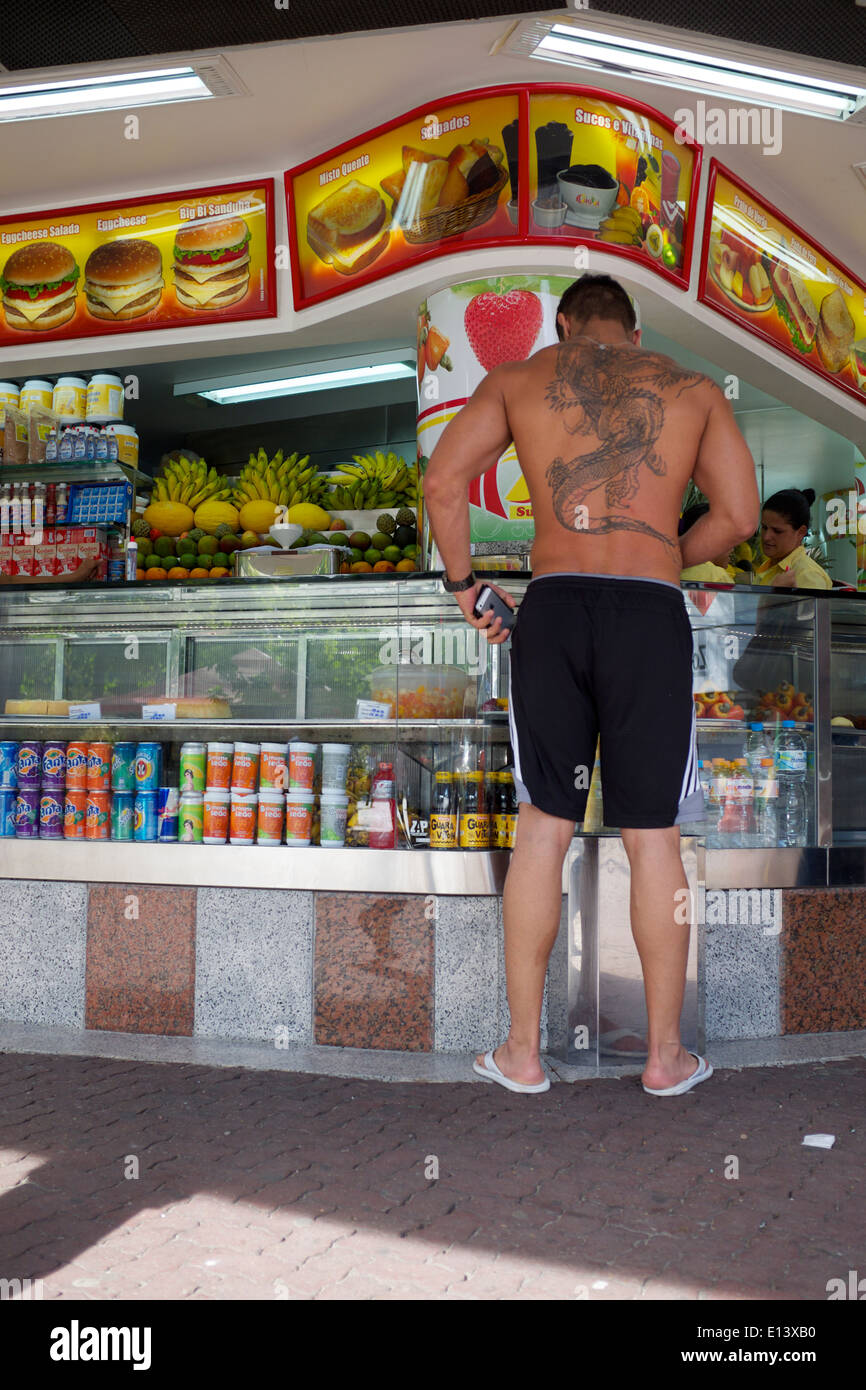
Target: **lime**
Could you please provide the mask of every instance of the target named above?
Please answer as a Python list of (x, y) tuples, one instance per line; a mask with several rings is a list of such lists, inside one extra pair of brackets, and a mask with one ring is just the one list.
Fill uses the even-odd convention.
[(206, 569), (210, 569), (214, 563), (214, 558), (209, 554), (206, 553), (197, 555), (197, 563), (196, 567)]
[(392, 544), (391, 537), (381, 533), (375, 533), (371, 539), (371, 547), (379, 551), (383, 551)]
[(363, 560), (372, 565), (374, 565), (380, 561), (382, 557), (381, 552), (376, 548), (371, 546), (363, 555)]
[(399, 547), (390, 545), (382, 551), (382, 558), (395, 563), (404, 557)]
[(206, 535), (198, 541), (198, 551), (200, 555), (213, 555), (219, 550), (219, 539), (215, 536)]
[(362, 562), (364, 558), (364, 554), (362, 550), (354, 546), (351, 550), (351, 558), (350, 563), (357, 563)]
[(402, 551), (402, 557), (408, 559), (417, 559), (419, 552), (419, 547), (416, 545), (406, 545)]

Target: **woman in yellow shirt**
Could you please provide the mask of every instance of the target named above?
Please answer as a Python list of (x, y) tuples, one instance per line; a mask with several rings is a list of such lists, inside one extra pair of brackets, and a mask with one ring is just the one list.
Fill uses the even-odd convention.
[(809, 528), (811, 506), (815, 499), (815, 490), (784, 489), (776, 493), (763, 504), (761, 523), (761, 544), (766, 560), (755, 571), (755, 582), (776, 588), (793, 587), (805, 589), (833, 588), (831, 577), (805, 553), (802, 542)]

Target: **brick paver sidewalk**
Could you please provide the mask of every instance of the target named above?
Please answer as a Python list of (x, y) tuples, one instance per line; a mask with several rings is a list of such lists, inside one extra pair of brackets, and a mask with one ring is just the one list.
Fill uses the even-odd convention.
[[(36, 1055), (0, 1057), (0, 1278), (42, 1279), (44, 1299), (548, 1299), (826, 1299), (826, 1282), (865, 1265), (866, 1060), (722, 1072), (684, 1098), (662, 1101), (645, 1096), (635, 1079), (556, 1084), (542, 1096), (520, 1097), (488, 1084), (393, 1084), (286, 1073)], [(832, 1151), (801, 1146), (804, 1133), (835, 1133)]]

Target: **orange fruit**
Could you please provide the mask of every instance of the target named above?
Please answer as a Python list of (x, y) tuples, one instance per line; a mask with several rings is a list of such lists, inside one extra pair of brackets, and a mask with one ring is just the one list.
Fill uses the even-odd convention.
[(350, 567), (350, 572), (356, 574), (372, 572), (372, 567), (366, 560), (353, 563)]
[(136, 574), (136, 579), (141, 580), (145, 579), (146, 575), (146, 571), (142, 569), (137, 569)]
[(189, 577), (208, 577), (210, 571), (200, 567), (194, 567), (189, 572)]
[(346, 521), (338, 518), (332, 521), (329, 528), (331, 531), (347, 529), (347, 525)]
[(340, 564), (340, 573), (345, 574), (350, 572), (350, 567), (348, 563), (344, 562)]
[(177, 566), (170, 569), (167, 574), (167, 578), (178, 579), (184, 579), (189, 577), (189, 570), (186, 568), (181, 566)]
[(397, 563), (395, 567), (397, 571), (406, 572), (415, 571), (416, 567), (415, 562), (410, 559), (403, 559)]
[(213, 577), (223, 577), (229, 574), (229, 570), (224, 567), (212, 567), (208, 573)]
[(395, 569), (395, 565), (389, 561), (382, 560), (376, 563), (373, 567), (374, 572), (393, 572)]
[(151, 580), (163, 579), (167, 577), (167, 573), (164, 568), (157, 566), (149, 567), (145, 573), (146, 579)]

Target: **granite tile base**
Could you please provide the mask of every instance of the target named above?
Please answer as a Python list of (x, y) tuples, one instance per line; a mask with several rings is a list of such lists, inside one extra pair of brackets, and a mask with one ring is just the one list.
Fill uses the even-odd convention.
[(310, 1045), (313, 1040), (312, 1018), (313, 892), (230, 889), (198, 889), (195, 985), (195, 1035), (268, 1041), (278, 1050), (291, 1045)]
[(773, 1037), (780, 1033), (780, 936), (782, 923), (781, 890), (710, 890), (699, 896), (700, 932), (702, 939), (699, 983), (707, 1041)]
[(434, 1046), (436, 1051), (451, 1052), (486, 1050), (500, 1041), (497, 1031), (501, 1025), (499, 1002), (501, 938), (500, 899), (493, 897), (439, 896), (435, 900), (435, 1017)]
[(169, 1035), (192, 1035), (194, 1015), (195, 937), (196, 889), (109, 884), (91, 884), (88, 903), (85, 1026), (90, 1029)]
[(314, 1039), (317, 1044), (412, 1051), (431, 1051), (434, 1044), (434, 980), (435, 898), (403, 894), (317, 893), (315, 906)]
[(88, 891), (86, 884), (4, 879), (0, 896), (0, 1020), (78, 1028), (84, 1026), (84, 997)]
[(863, 929), (866, 912), (866, 890), (860, 889), (784, 890), (782, 896), (783, 945), (782, 974), (782, 1033), (793, 1034), (863, 1029), (866, 1025), (866, 934)]

